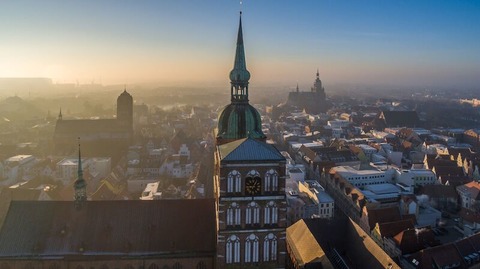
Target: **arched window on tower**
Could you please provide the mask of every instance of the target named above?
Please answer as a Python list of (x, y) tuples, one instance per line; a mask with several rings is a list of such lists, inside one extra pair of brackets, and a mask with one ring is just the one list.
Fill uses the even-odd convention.
[(234, 170), (230, 172), (227, 177), (227, 193), (234, 194), (240, 194), (241, 192), (241, 175), (238, 171)]
[(234, 202), (235, 203), (230, 204), (230, 205), (227, 210), (227, 226), (240, 226), (241, 224), (241, 210), (239, 204)]
[(264, 191), (267, 192), (274, 192), (278, 191), (278, 174), (274, 169), (270, 169), (265, 175)]
[(275, 235), (271, 233), (270, 233), (265, 237), (264, 241), (263, 252), (263, 261), (276, 261), (277, 259), (277, 239)]
[(272, 201), (271, 201), (265, 206), (264, 211), (264, 224), (267, 225), (276, 225), (278, 221), (278, 209), (276, 204)]
[(247, 263), (251, 263), (249, 262), (255, 263), (259, 261), (259, 241), (258, 237), (254, 234), (250, 234), (246, 239), (245, 244), (245, 262)]
[(252, 171), (249, 171), (246, 177), (259, 178), (260, 178), (260, 176), (259, 172), (255, 170), (250, 170)]
[(255, 202), (251, 201), (247, 206), (246, 211), (246, 225), (256, 225), (260, 224), (260, 209), (259, 205)]
[(232, 235), (227, 239), (226, 246), (226, 256), (225, 254), (227, 264), (235, 263), (239, 263), (240, 261), (240, 240), (237, 235)]

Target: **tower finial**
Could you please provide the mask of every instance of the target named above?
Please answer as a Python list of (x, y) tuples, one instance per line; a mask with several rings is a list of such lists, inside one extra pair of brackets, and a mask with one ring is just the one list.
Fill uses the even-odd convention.
[(62, 110), (60, 107), (59, 115), (58, 116), (58, 120), (62, 120), (63, 116), (62, 115)]
[(298, 82), (297, 80), (296, 91), (297, 92), (299, 92), (299, 89)]
[(316, 75), (318, 79), (319, 77), (319, 69), (317, 67), (317, 72)]

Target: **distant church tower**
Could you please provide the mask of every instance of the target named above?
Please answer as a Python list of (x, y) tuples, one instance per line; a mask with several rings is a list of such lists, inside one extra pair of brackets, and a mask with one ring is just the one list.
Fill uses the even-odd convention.
[(313, 114), (324, 113), (332, 106), (326, 99), (325, 90), (320, 79), (319, 72), (317, 68), (316, 77), (310, 92), (306, 91), (305, 92), (299, 91), (298, 82), (296, 90), (289, 93), (287, 104), (293, 106), (297, 107), (298, 109), (305, 110), (309, 113)]
[(323, 95), (324, 100), (325, 98), (325, 90), (323, 86), (322, 85), (322, 81), (320, 80), (319, 73), (318, 69), (317, 68), (316, 77), (314, 84), (312, 88), (312, 92), (322, 93)]
[(86, 182), (83, 177), (82, 163), (81, 159), (81, 155), (80, 142), (78, 145), (78, 163), (77, 178), (74, 183), (74, 192), (75, 190), (74, 199), (76, 206), (80, 206), (83, 202), (87, 200), (86, 186), (87, 186)]
[(218, 123), (217, 144), (215, 154), (214, 181), (214, 190), (217, 206), (218, 227), (216, 268), (285, 268), (286, 250), (285, 240), (286, 232), (285, 159), (275, 147), (265, 142), (266, 137), (261, 130), (261, 119), (257, 110), (248, 103), (248, 82), (250, 75), (246, 68), (241, 19), (241, 15), (237, 40), (234, 68), (230, 73), (231, 87), (231, 103), (225, 107), (220, 115)]
[(129, 129), (133, 130), (133, 98), (125, 89), (123, 93), (117, 98), (117, 119), (121, 124), (129, 127)]

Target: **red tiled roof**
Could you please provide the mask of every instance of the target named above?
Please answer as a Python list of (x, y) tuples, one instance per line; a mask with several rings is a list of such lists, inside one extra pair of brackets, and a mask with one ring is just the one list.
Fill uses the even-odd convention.
[(13, 201), (11, 205), (0, 234), (0, 257), (51, 256), (76, 255), (116, 255), (123, 256), (132, 253), (140, 255), (159, 255), (175, 252), (180, 255), (185, 252), (208, 253), (214, 252), (216, 244), (215, 235), (215, 208), (213, 199), (199, 199), (195, 200), (119, 201), (86, 201), (81, 208), (76, 208), (74, 202), (64, 201), (49, 201), (41, 202)]
[(447, 166), (439, 165), (435, 165), (432, 169), (433, 170), (437, 177), (444, 176), (463, 176), (465, 175), (463, 169), (463, 167), (453, 166)]
[(403, 253), (401, 254), (407, 254), (415, 252), (425, 248), (425, 247), (430, 246), (438, 245), (440, 243), (435, 240), (435, 236), (431, 229), (427, 228), (420, 229), (409, 229), (405, 230), (394, 236), (394, 240)]
[(392, 237), (405, 230), (414, 228), (414, 224), (412, 220), (410, 219), (407, 219), (403, 220), (392, 222), (383, 223), (379, 224), (379, 226), (380, 232), (382, 237)]
[(459, 213), (459, 216), (466, 221), (472, 223), (479, 223), (480, 225), (480, 213), (477, 213), (473, 211), (464, 208), (463, 207)]
[(466, 184), (467, 183), (472, 182), (472, 179), (467, 176), (441, 176), (440, 175), (439, 180), (443, 185), (447, 185), (455, 187)]
[(477, 200), (480, 200), (480, 183), (475, 181), (471, 181), (473, 182), (470, 182), (461, 186), (458, 186), (457, 189), (458, 190), (462, 192), (468, 192), (470, 196), (470, 198)]
[(368, 209), (367, 207), (368, 220), (371, 230), (374, 226), (375, 228), (376, 223), (382, 224), (382, 223), (398, 221), (402, 219), (401, 218), (400, 212), (398, 207), (386, 207), (388, 208)]
[(442, 268), (449, 266), (452, 266), (449, 268), (467, 268), (466, 264), (464, 263), (463, 259), (458, 252), (453, 244), (446, 244), (439, 246), (425, 249), (419, 252), (412, 255), (409, 260), (410, 262), (414, 259), (420, 263), (415, 268), (421, 268), (430, 269), (435, 267)]
[(457, 198), (458, 194), (454, 186), (436, 185), (427, 185), (422, 188), (422, 193), (427, 195), (432, 198)]

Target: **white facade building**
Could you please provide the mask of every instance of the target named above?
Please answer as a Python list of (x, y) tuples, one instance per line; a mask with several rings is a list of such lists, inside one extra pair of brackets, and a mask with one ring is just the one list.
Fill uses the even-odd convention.
[[(111, 170), (111, 157), (94, 157), (92, 158), (82, 158), (82, 168), (83, 172), (88, 171), (95, 179), (99, 179), (105, 177), (110, 174)], [(57, 163), (56, 175), (57, 179), (61, 181), (65, 185), (67, 185), (76, 179), (77, 175), (78, 167), (78, 158), (66, 158)]]
[(392, 169), (384, 171), (374, 170), (358, 170), (354, 168), (347, 166), (337, 166), (332, 168), (336, 173), (340, 175), (345, 179), (349, 181), (352, 185), (358, 188), (362, 188), (369, 185), (375, 185), (389, 183), (393, 183), (393, 173)]
[(412, 169), (408, 170), (396, 170), (395, 176), (396, 182), (401, 183), (407, 186), (422, 186), (429, 185), (438, 184), (438, 182), (435, 173), (428, 169)]
[(148, 183), (143, 192), (142, 193), (142, 197), (141, 195), (140, 200), (157, 200), (161, 199), (163, 193), (158, 191), (159, 183), (160, 182), (154, 182), (152, 183)]
[(376, 153), (377, 153), (377, 149), (365, 144), (359, 144), (361, 145), (357, 145), (362, 151), (368, 159), (370, 161), (372, 161), (372, 155)]
[(3, 170), (3, 176), (8, 184), (9, 185), (16, 182), (16, 181), (21, 180), (24, 175), (28, 174), (29, 170), (35, 163), (36, 158), (31, 155), (18, 155), (9, 158), (4, 161)]

